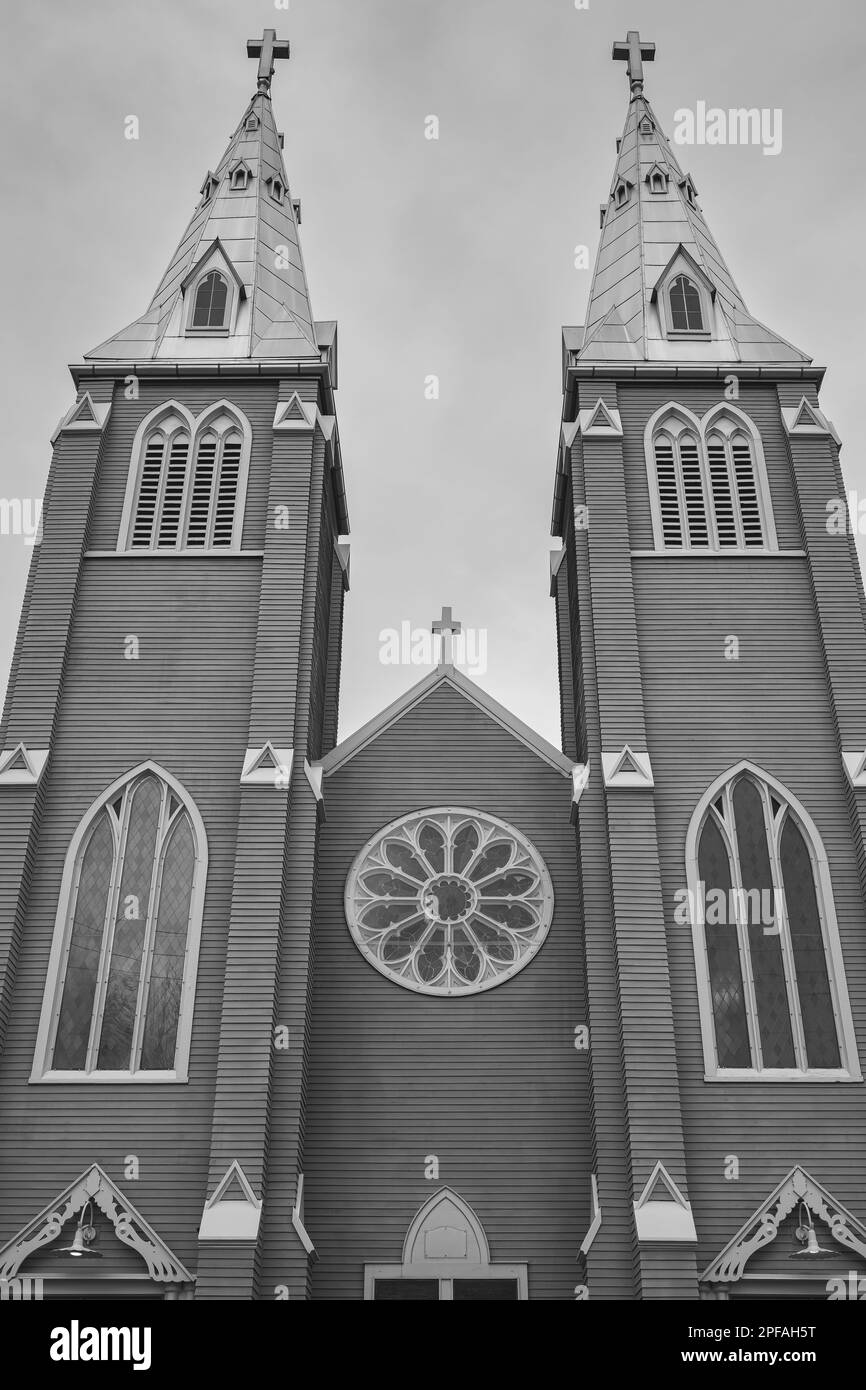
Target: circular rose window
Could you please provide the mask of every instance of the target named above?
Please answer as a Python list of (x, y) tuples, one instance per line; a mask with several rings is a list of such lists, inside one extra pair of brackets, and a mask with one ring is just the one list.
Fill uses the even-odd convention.
[(511, 826), (491, 816), (459, 808), (436, 808), (404, 817), (381, 830), (358, 855), (348, 875), (345, 894), (346, 917), (357, 946), (376, 968), (406, 988), (426, 993), (451, 996), (489, 989), (518, 972), (540, 948), (548, 932), (553, 908), (553, 891), (545, 864), (530, 842)]

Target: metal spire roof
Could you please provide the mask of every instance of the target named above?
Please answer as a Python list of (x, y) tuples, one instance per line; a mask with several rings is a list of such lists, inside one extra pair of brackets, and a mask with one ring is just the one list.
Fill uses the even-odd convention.
[[(288, 45), (275, 40), (273, 31), (265, 31), (264, 41), (249, 41), (249, 56), (261, 57), (257, 91), (247, 107), (217, 167), (205, 177), (201, 199), (144, 315), (87, 354), (87, 360), (320, 358), (298, 231), (298, 212), (291, 198), (269, 92), (274, 57), (288, 57)], [(184, 294), (191, 276), (216, 248), (241, 293), (231, 333), (185, 336)], [(245, 188), (232, 187), (231, 174), (242, 160), (249, 171)]]
[[(654, 57), (654, 45), (642, 44), (637, 33), (631, 31), (625, 44), (614, 44), (613, 57), (629, 59), (630, 100), (607, 204), (602, 209), (602, 231), (589, 298), (585, 331), (579, 354), (581, 360), (771, 361), (776, 362), (812, 360), (749, 314), (742, 296), (713, 237), (699, 204), (693, 180), (681, 167), (644, 94), (641, 60)], [(710, 341), (669, 341), (663, 331), (656, 299), (657, 287), (669, 265), (680, 256), (706, 278), (717, 309)]]

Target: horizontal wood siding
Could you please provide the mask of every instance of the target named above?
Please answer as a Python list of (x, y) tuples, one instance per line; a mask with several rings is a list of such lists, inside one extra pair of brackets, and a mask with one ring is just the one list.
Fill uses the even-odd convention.
[[(571, 1299), (577, 1278), (576, 1256), (589, 1222), (590, 1131), (588, 1057), (574, 1049), (574, 1028), (585, 1019), (581, 926), (573, 831), (569, 823), (570, 784), (454, 692), (439, 689), (326, 780), (327, 821), (321, 826), (316, 921), (316, 955), (305, 1167), (305, 1221), (320, 1257), (312, 1269), (314, 1299), (361, 1299), (364, 1263), (400, 1262), (403, 1240), (414, 1213), (440, 1185), (450, 1185), (471, 1205), (484, 1225), (495, 1262), (528, 1262), (530, 1298)], [(536, 958), (516, 978), (480, 995), (448, 1000), (410, 992), (382, 976), (359, 954), (346, 925), (342, 894), (352, 860), (368, 839), (393, 818), (420, 808), (445, 804), (464, 805), (501, 816), (526, 834), (542, 855), (552, 876), (557, 905), (550, 935)], [(423, 1179), (426, 1155), (439, 1158), (439, 1182)]]
[[(204, 1199), (239, 793), (238, 780), (246, 744), (254, 638), (261, 562), (252, 558), (229, 566), (206, 560), (168, 560), (156, 567), (146, 560), (89, 559), (83, 563), (52, 755), (45, 781), (45, 810), (37, 845), (6, 1050), (0, 1062), (0, 1244), (8, 1240), (90, 1164), (98, 1161), (189, 1269), (197, 1265), (197, 1235)], [(94, 800), (111, 782), (144, 759), (155, 759), (182, 782), (203, 816), (208, 837), (209, 863), (188, 1085), (29, 1085), (64, 858), (75, 828)], [(124, 640), (131, 633), (140, 639), (140, 659), (124, 660)], [(140, 1180), (126, 1181), (123, 1168), (128, 1154), (139, 1158)]]
[[(866, 1039), (866, 935), (863, 930), (864, 910), (846, 801), (846, 786), (838, 751), (806, 559), (734, 559), (712, 558), (635, 560), (633, 564), (648, 733), (656, 785), (655, 795), (680, 1076), (689, 1163), (689, 1190), (699, 1234), (698, 1268), (707, 1264), (796, 1162), (803, 1165), (861, 1220), (866, 1219), (866, 1184), (861, 1157), (866, 1141), (866, 1097), (863, 1084), (705, 1083), (690, 927), (674, 924), (675, 892), (686, 886), (685, 839), (689, 821), (700, 796), (716, 777), (744, 758), (754, 761), (798, 796), (818, 825), (828, 856), (862, 1064)], [(731, 633), (740, 639), (740, 660), (724, 660), (724, 642)], [(724, 1180), (727, 1155), (740, 1159), (740, 1181)], [(850, 628), (851, 608), (839, 620)]]

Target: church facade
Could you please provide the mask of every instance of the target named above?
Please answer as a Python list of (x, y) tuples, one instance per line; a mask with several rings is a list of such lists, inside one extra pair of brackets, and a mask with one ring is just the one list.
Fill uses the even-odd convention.
[(681, 166), (644, 94), (643, 67), (655, 49), (632, 32), (612, 53), (627, 63), (629, 94), (584, 326), (563, 329), (563, 413), (555, 473), (551, 574), (559, 657), (563, 746), (554, 748), (455, 668), (451, 645), (460, 625), (443, 609), (439, 666), (363, 729), (338, 742), (341, 634), (349, 574), (347, 498), (336, 412), (337, 324), (315, 321), (270, 89), (274, 65), (289, 49), (270, 29), (247, 49), (260, 62), (253, 96), (144, 315), (71, 367), (76, 397), (59, 425), (0, 732), (0, 1293), (63, 1299), (585, 1300), (827, 1298), (866, 1274), (866, 1113), (861, 1064), (866, 1038), (866, 606), (852, 536), (829, 519), (844, 493), (837, 435), (818, 401), (823, 369), (751, 315), (711, 234), (692, 178)]

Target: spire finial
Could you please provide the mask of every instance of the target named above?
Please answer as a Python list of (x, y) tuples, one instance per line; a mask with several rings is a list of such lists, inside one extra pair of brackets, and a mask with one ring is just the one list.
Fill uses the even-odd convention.
[(441, 635), (442, 641), (440, 664), (445, 665), (453, 664), (453, 636), (461, 634), (462, 624), (458, 621), (453, 620), (451, 607), (443, 606), (441, 618), (432, 622), (432, 631), (434, 635)]
[(653, 61), (655, 56), (655, 44), (651, 42), (642, 42), (638, 30), (628, 31), (626, 41), (613, 43), (612, 56), (613, 60), (626, 61), (632, 99), (641, 96), (643, 91), (643, 74), (642, 61)]
[(290, 46), (288, 40), (277, 40), (275, 29), (265, 29), (261, 40), (251, 40), (247, 42), (247, 57), (260, 58), (257, 79), (257, 93), (265, 95), (269, 94), (275, 58), (290, 58)]

